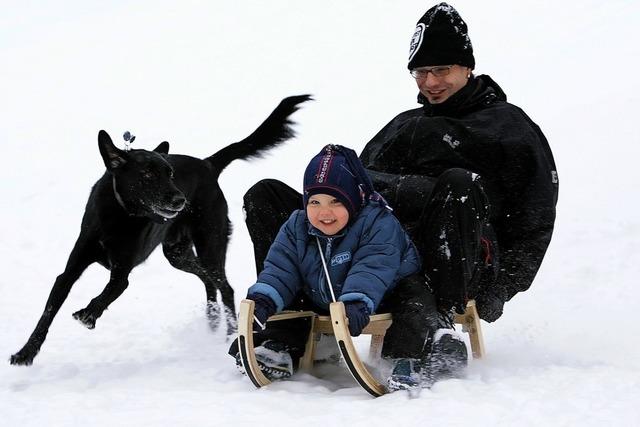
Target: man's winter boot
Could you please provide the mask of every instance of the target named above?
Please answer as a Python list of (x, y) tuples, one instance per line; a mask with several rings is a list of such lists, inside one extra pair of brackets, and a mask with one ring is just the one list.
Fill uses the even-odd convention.
[(467, 365), (468, 357), (466, 345), (463, 338), (454, 328), (454, 315), (453, 311), (440, 311), (438, 314), (438, 328), (434, 333), (432, 337), (431, 348), (424, 361), (424, 366), (422, 372), (422, 379), (423, 387), (429, 388), (437, 381), (452, 378), (457, 378), (461, 377)]
[(393, 371), (387, 381), (389, 391), (406, 390), (412, 390), (421, 388), (422, 374), (421, 375), (422, 367), (420, 359), (404, 358), (403, 358), (393, 360)]
[[(263, 374), (271, 381), (282, 380), (290, 377), (293, 373), (293, 364), (291, 356), (284, 344), (273, 340), (267, 340), (254, 349), (256, 360)], [(239, 354), (236, 354), (236, 365), (242, 374), (246, 374)]]
[(461, 377), (467, 365), (468, 357), (466, 345), (462, 338), (456, 331), (449, 329), (439, 329), (435, 335), (431, 350), (427, 357), (422, 380), (424, 386), (430, 388), (435, 382), (446, 379)]

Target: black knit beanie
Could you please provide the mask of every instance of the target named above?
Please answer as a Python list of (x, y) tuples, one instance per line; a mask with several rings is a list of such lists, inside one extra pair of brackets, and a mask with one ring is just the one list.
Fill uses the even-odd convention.
[(411, 40), (408, 66), (410, 70), (418, 67), (456, 64), (475, 69), (475, 61), (466, 23), (462, 19), (456, 10), (448, 4), (443, 2), (429, 9), (418, 22), (416, 29)]

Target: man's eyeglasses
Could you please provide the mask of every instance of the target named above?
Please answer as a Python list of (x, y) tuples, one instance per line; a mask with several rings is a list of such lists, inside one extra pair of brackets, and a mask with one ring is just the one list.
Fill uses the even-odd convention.
[(428, 74), (430, 72), (436, 77), (443, 77), (449, 74), (453, 65), (447, 65), (445, 66), (440, 66), (426, 67), (418, 68), (410, 70), (410, 75), (416, 79), (423, 79), (427, 78)]

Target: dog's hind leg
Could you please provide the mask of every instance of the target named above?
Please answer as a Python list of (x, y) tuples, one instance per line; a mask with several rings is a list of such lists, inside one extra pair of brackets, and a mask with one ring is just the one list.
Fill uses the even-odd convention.
[(163, 245), (163, 253), (172, 266), (180, 270), (196, 275), (201, 279), (205, 286), (207, 301), (207, 313), (210, 325), (214, 330), (218, 328), (221, 316), (221, 311), (217, 299), (217, 294), (218, 288), (216, 284), (217, 281), (215, 275), (211, 273), (208, 269), (204, 267), (193, 251), (193, 240), (184, 237), (181, 241), (169, 243), (165, 242)]
[[(195, 249), (197, 254), (196, 258), (198, 265), (204, 269), (204, 275), (200, 277), (204, 283), (209, 304), (208, 311), (210, 322), (214, 325), (218, 322), (222, 314), (215, 298), (217, 293), (220, 292), (227, 328), (227, 335), (235, 334), (237, 330), (237, 322), (234, 297), (234, 292), (228, 282), (225, 271), (226, 254), (231, 224), (225, 214), (218, 209), (211, 209), (212, 215), (204, 222), (195, 227), (192, 232)], [(224, 224), (224, 227), (215, 227), (211, 224)], [(190, 249), (190, 254), (194, 255)]]
[(220, 278), (217, 282), (224, 308), (227, 326), (227, 335), (231, 335), (237, 333), (237, 315), (235, 309), (234, 293), (233, 289), (228, 282), (224, 270), (224, 264), (220, 270), (221, 274)]
[(11, 365), (31, 365), (46, 338), (50, 325), (67, 297), (73, 285), (88, 266), (97, 260), (98, 249), (94, 242), (83, 239), (79, 239), (76, 243), (69, 257), (64, 272), (57, 277), (46, 303), (45, 308), (34, 330), (26, 343), (21, 350), (11, 356), (10, 361)]
[(228, 282), (225, 269), (226, 257), (229, 239), (231, 232), (231, 224), (228, 218), (225, 210), (218, 209), (213, 210), (217, 218), (214, 223), (222, 225), (217, 227), (211, 227), (210, 223), (201, 224), (201, 228), (197, 229), (194, 235), (194, 242), (198, 258), (205, 269), (207, 269), (209, 276), (213, 278), (213, 284), (220, 293), (226, 320), (227, 332), (228, 336), (235, 334), (237, 331), (237, 317), (235, 309), (234, 291)]

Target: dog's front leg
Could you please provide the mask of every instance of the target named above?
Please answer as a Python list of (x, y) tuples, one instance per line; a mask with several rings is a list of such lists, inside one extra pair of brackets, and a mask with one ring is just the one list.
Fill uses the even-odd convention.
[(98, 251), (94, 240), (88, 239), (81, 235), (74, 247), (70, 255), (64, 272), (57, 277), (46, 303), (45, 308), (34, 330), (26, 343), (21, 350), (11, 356), (10, 361), (11, 365), (31, 365), (46, 338), (50, 325), (67, 297), (73, 285), (89, 265), (96, 261)]
[(128, 276), (133, 266), (124, 266), (116, 264), (111, 270), (110, 280), (101, 294), (91, 300), (87, 307), (74, 313), (73, 317), (89, 329), (94, 329), (96, 321), (110, 305), (114, 301), (124, 292), (128, 285)]

